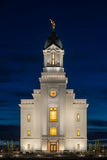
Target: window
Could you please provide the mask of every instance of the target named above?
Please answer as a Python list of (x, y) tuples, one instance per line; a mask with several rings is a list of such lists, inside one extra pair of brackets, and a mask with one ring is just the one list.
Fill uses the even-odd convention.
[(57, 128), (55, 127), (51, 127), (50, 130), (50, 135), (57, 135)]
[(31, 129), (27, 130), (27, 135), (30, 136), (31, 134), (30, 130)]
[(80, 136), (80, 130), (78, 128), (77, 132), (77, 136)]
[(55, 107), (51, 107), (50, 110), (50, 121), (57, 121), (57, 108)]
[(77, 150), (80, 150), (80, 144), (77, 144)]
[(30, 122), (31, 118), (31, 115), (29, 113), (27, 116), (27, 122)]
[(30, 144), (28, 144), (28, 150), (30, 150)]
[(50, 96), (53, 97), (54, 97), (58, 94), (57, 93), (55, 90), (51, 90), (50, 92)]
[(51, 61), (53, 67), (55, 64), (55, 52), (52, 52), (52, 63)]
[(81, 114), (77, 113), (77, 120), (79, 123), (80, 119), (80, 115)]

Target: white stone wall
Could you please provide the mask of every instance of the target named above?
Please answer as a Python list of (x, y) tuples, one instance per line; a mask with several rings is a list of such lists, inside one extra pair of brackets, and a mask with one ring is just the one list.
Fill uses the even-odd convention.
[[(29, 136), (27, 134), (27, 130), (30, 129), (31, 131), (31, 133), (30, 138), (34, 138), (34, 126), (35, 114), (35, 110), (34, 105), (30, 105), (28, 106), (27, 104), (27, 108), (25, 104), (22, 108), (21, 106), (21, 139), (24, 138), (29, 138)], [(31, 121), (29, 122), (27, 122), (27, 115), (30, 114), (31, 116)]]
[[(41, 146), (40, 147), (41, 141), (40, 143), (41, 133), (41, 129), (40, 131), (41, 125), (41, 120), (40, 116), (41, 118), (40, 112), (41, 114), (40, 105), (40, 94), (36, 93), (33, 93), (33, 95), (34, 99), (30, 100), (30, 99), (25, 100), (21, 100), (21, 105), (20, 103), (21, 111), (21, 138), (20, 136), (21, 140), (21, 149), (22, 151), (25, 150), (27, 151), (28, 149), (28, 143), (30, 146), (30, 150), (40, 150)], [(27, 116), (29, 113), (31, 118), (30, 122), (27, 121)], [(27, 132), (29, 129), (31, 134), (29, 135), (28, 136)]]
[[(87, 150), (87, 109), (88, 105), (86, 104), (86, 100), (78, 99), (74, 99), (74, 97), (75, 97), (73, 93), (67, 92), (66, 97), (66, 131), (65, 142), (65, 146), (66, 150), (77, 150), (77, 144), (80, 144), (80, 150), (82, 151)], [(80, 115), (80, 121), (77, 121), (77, 116), (78, 112)], [(80, 132), (80, 136), (77, 136), (77, 130), (81, 131)]]
[[(79, 151), (77, 152), (82, 151), (86, 151), (87, 149), (87, 139), (68, 139), (66, 138), (65, 142), (65, 146), (66, 150), (75, 151)], [(78, 150), (77, 145), (80, 144), (80, 150)]]
[(40, 150), (40, 139), (32, 139), (28, 138), (30, 139), (21, 139), (20, 143), (21, 141), (21, 151), (28, 151), (28, 144), (30, 144), (30, 151), (33, 151)]

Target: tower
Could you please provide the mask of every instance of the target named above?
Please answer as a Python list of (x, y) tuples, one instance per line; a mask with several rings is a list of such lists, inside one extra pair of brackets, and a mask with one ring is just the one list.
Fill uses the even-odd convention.
[(83, 151), (87, 150), (87, 110), (88, 104), (86, 103), (86, 99), (75, 99), (75, 95), (72, 89), (66, 89), (68, 80), (66, 76), (64, 71), (63, 64), (64, 49), (62, 43), (58, 37), (55, 32), (55, 23), (51, 20), (53, 26), (53, 30), (51, 34), (45, 43), (43, 50), (44, 60), (44, 66), (43, 71), (39, 79), (40, 83), (40, 90), (34, 90), (32, 95), (34, 99), (26, 100), (22, 100), (20, 105), (21, 109), (21, 150), (27, 151), (31, 151), (40, 150), (47, 152), (59, 152), (64, 150), (77, 151)]

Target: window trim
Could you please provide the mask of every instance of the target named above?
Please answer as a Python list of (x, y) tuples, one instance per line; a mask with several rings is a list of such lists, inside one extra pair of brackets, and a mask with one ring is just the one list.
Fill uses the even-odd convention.
[(28, 113), (27, 116), (27, 122), (31, 122), (31, 114)]
[(80, 113), (77, 113), (76, 118), (77, 122), (80, 122)]
[(80, 144), (77, 144), (77, 150), (80, 150)]
[(51, 55), (51, 62), (52, 66), (55, 66), (55, 52), (53, 51)]
[[(57, 136), (57, 127), (50, 127), (50, 136)], [(52, 128), (54, 133), (55, 132), (55, 134), (52, 133)], [(55, 131), (54, 130), (55, 128)]]
[[(50, 113), (50, 117), (49, 115), (50, 121), (51, 122), (56, 122), (57, 120), (57, 107), (50, 107), (50, 112), (49, 110)], [(52, 112), (56, 115), (54, 115), (55, 117), (55, 119), (53, 119), (51, 118), (52, 114), (51, 116)]]
[(29, 128), (27, 131), (27, 136), (30, 136), (31, 134), (31, 130)]
[(80, 136), (80, 129), (77, 129), (77, 136)]

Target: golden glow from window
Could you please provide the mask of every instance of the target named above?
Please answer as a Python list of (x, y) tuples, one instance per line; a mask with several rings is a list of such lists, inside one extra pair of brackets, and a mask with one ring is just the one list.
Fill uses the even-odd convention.
[(81, 114), (77, 113), (77, 120), (79, 123), (80, 119), (80, 115)]
[(78, 128), (77, 132), (77, 136), (80, 136), (80, 130)]
[(27, 130), (27, 135), (30, 136), (31, 134), (30, 130), (31, 129)]
[(53, 67), (55, 64), (55, 52), (52, 52), (52, 63), (51, 61)]
[(27, 120), (29, 123), (31, 119), (31, 115), (29, 113), (27, 116)]
[(30, 144), (28, 144), (28, 150), (30, 150)]
[(57, 135), (57, 128), (55, 127), (51, 127), (50, 130), (50, 135)]
[(50, 110), (50, 121), (57, 121), (57, 108), (55, 107), (51, 107)]
[(77, 150), (80, 150), (80, 144), (77, 144)]
[(55, 90), (51, 90), (50, 92), (50, 96), (53, 97), (57, 96), (56, 95), (56, 91)]

